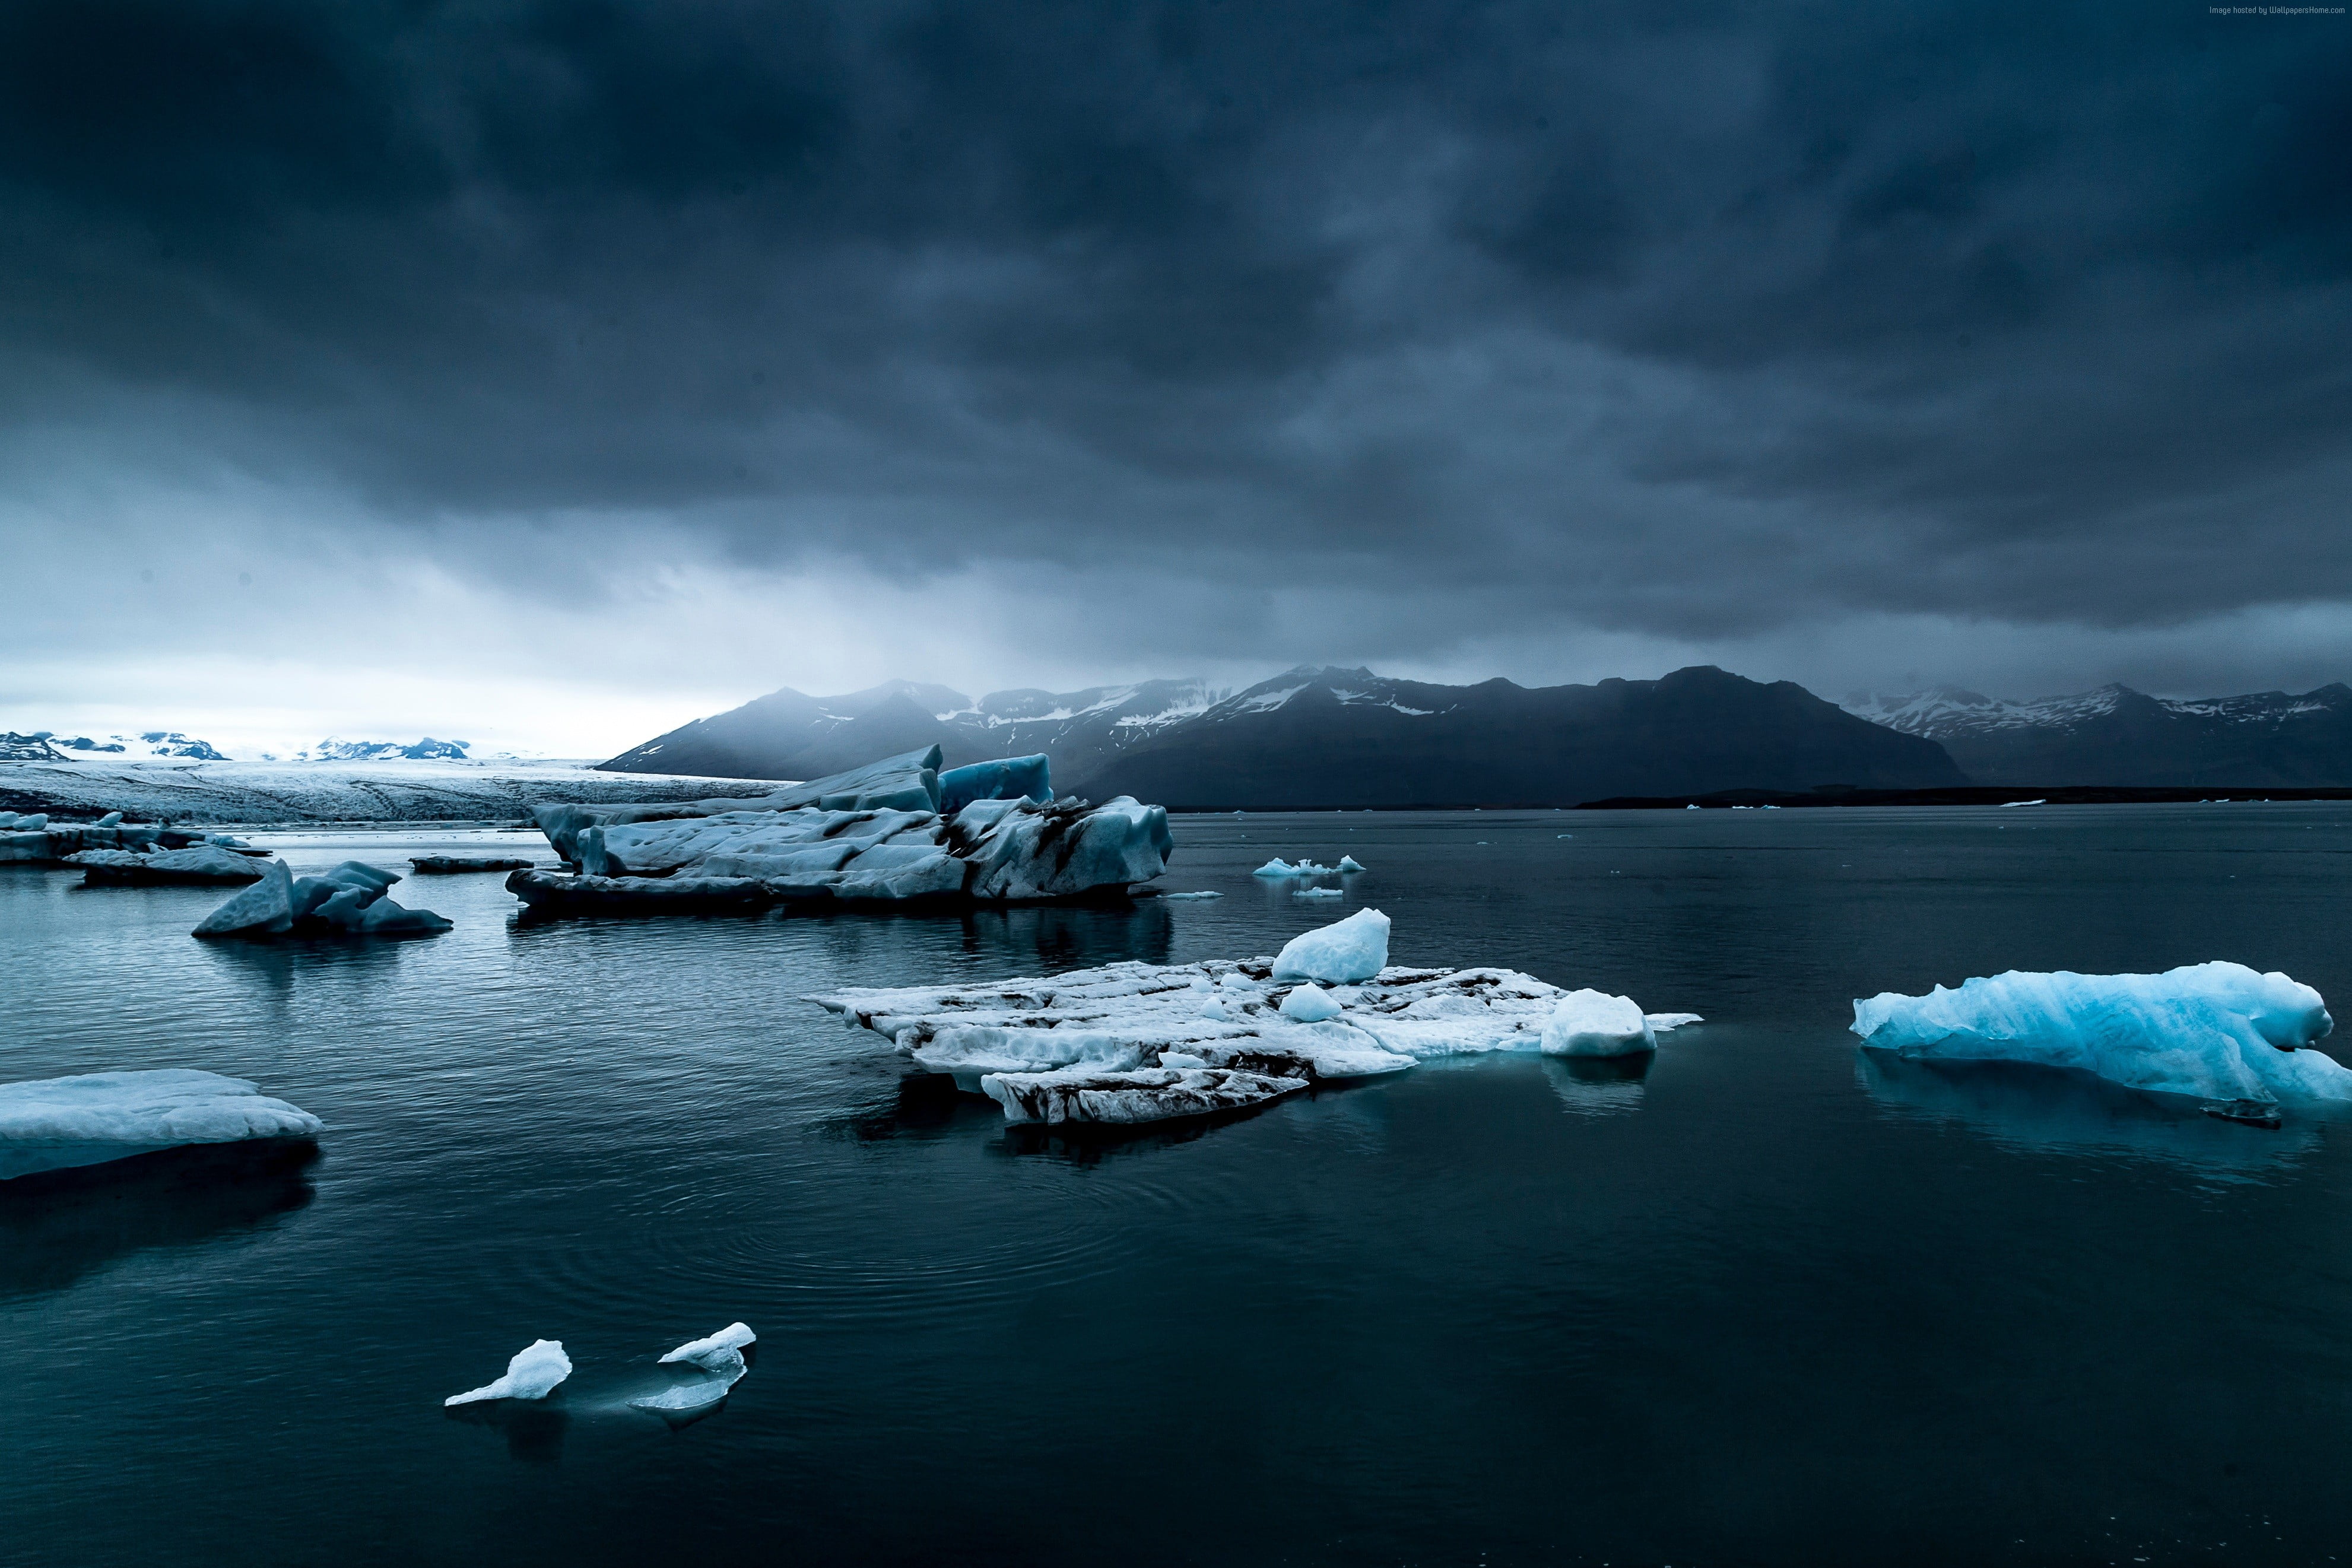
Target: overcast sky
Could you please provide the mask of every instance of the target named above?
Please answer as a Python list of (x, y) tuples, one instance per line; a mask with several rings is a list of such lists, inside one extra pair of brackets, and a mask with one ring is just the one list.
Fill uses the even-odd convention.
[(1532, 684), (1715, 664), (1830, 694), (1950, 681), (2022, 697), (2120, 680), (2173, 695), (2312, 686), (2352, 674), (2352, 16), (2214, 16), (2206, 5), (1359, 5), (473, 4), (55, 0), (0, 9), (0, 728), (184, 728), (236, 746), (418, 731), (567, 754), (604, 753), (782, 684), (824, 693), (900, 675), (978, 690), (1196, 673), (1241, 683), (1301, 661)]

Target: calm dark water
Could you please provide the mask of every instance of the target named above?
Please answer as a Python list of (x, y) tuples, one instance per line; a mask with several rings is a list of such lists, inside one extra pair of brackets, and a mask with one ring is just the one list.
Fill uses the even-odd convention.
[[(0, 1079), (173, 1064), (247, 1076), (327, 1119), (321, 1158), (306, 1171), (208, 1170), (0, 1200), (0, 1558), (40, 1563), (2316, 1563), (2352, 1553), (2352, 1124), (2299, 1120), (2264, 1134), (2053, 1076), (1873, 1069), (1844, 1031), (1853, 997), (2016, 967), (2145, 971), (2217, 957), (2289, 971), (2351, 1012), (2352, 810), (2326, 805), (1883, 812), (1276, 816), (1181, 819), (1171, 889), (1222, 889), (1222, 900), (940, 918), (794, 918), (517, 926), (499, 878), (414, 879), (398, 892), (459, 922), (428, 942), (258, 950), (190, 940), (213, 890), (81, 889), (63, 872), (0, 876)], [(1709, 1018), (1669, 1038), (1644, 1079), (1589, 1079), (1525, 1057), (1434, 1066), (1198, 1132), (1097, 1145), (1007, 1134), (991, 1104), (954, 1099), (797, 998), (814, 989), (1258, 953), (1364, 902), (1392, 915), (1398, 962), (1505, 964)], [(761, 1335), (755, 1368), (718, 1414), (678, 1430), (625, 1406), (663, 1350), (740, 1317)], [(452, 1419), (439, 1406), (537, 1336), (562, 1339), (579, 1369), (550, 1407), (517, 1423)], [(1300, 901), (1246, 875), (1272, 853), (1367, 863), (1346, 900)], [(352, 856), (390, 863), (452, 836), (282, 838), (299, 871)]]

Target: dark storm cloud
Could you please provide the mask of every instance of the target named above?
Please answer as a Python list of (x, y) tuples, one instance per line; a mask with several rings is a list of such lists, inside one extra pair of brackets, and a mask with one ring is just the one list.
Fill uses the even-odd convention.
[(387, 529), (584, 549), (665, 517), (679, 540), (759, 564), (845, 552), (894, 571), (1035, 559), (1226, 571), (1236, 557), (1394, 595), (1502, 576), (1475, 616), (1566, 612), (1632, 630), (1771, 625), (1859, 606), (2115, 625), (2352, 592), (2352, 541), (2339, 501), (2352, 453), (2352, 26), (2343, 18), (2211, 17), (2203, 6), (1784, 6), (1047, 5), (53, 4), (0, 15), (0, 397), (12, 420), (123, 444), (169, 435), (256, 472), (322, 476), (355, 489)]

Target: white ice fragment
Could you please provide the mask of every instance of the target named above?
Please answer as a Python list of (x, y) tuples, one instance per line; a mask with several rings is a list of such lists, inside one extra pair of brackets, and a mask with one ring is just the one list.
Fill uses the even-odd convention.
[(1338, 865), (1337, 869), (1343, 873), (1361, 872), (1366, 868), (1351, 856), (1343, 855)]
[(681, 1345), (659, 1358), (661, 1363), (686, 1362), (708, 1365), (715, 1359), (723, 1359), (723, 1353), (736, 1352), (756, 1342), (756, 1335), (746, 1324), (737, 1321), (710, 1335)]
[(292, 928), (292, 875), (284, 859), (273, 860), (261, 879), (238, 892), (206, 916), (193, 931), (195, 936), (270, 936), (286, 934)]
[(2000, 808), (2005, 809), (2011, 808), (2046, 805), (2048, 802), (2045, 797), (2036, 799), (2015, 801), (2001, 803)]
[(1297, 868), (1276, 856), (1253, 872), (1254, 876), (1271, 879), (1286, 879), (1298, 875)]
[(1222, 897), (1222, 892), (1212, 890), (1198, 890), (1186, 892), (1168, 893), (1160, 895), (1163, 899), (1181, 900), (1215, 899)]
[(1297, 890), (1297, 897), (1314, 899), (1334, 899), (1345, 897), (1346, 893), (1342, 889), (1335, 888), (1307, 888)]
[(1299, 1023), (1317, 1023), (1339, 1016), (1342, 1008), (1331, 996), (1310, 981), (1303, 983), (1291, 989), (1278, 1009), (1284, 1016)]
[(2317, 991), (2279, 973), (2261, 973), (2235, 963), (2214, 962), (2147, 975), (2011, 972), (1916, 996), (1887, 993), (1856, 1002), (1853, 1029), (1867, 1046), (1911, 1058), (1963, 1060), (2004, 1059), (2084, 1070), (2133, 1088), (2219, 1100), (2352, 1099), (2352, 1071), (2308, 1047), (2330, 1034), (2333, 1023)]
[(1391, 920), (1382, 911), (1368, 908), (1358, 910), (1340, 921), (1300, 934), (1286, 945), (1274, 962), (1273, 973), (1275, 980), (1314, 980), (1328, 984), (1367, 981), (1376, 977), (1387, 963)]
[(1689, 1013), (1658, 1013), (1643, 1015), (1646, 1021), (1654, 1033), (1667, 1032), (1685, 1026), (1705, 1021), (1700, 1015)]
[(1540, 1047), (1545, 1055), (1573, 1057), (1611, 1057), (1640, 1054), (1656, 1049), (1654, 1034), (1640, 1008), (1628, 998), (1581, 988), (1559, 999), (1543, 1027)]
[(491, 1383), (444, 1400), (446, 1406), (504, 1398), (541, 1400), (568, 1377), (573, 1368), (560, 1342), (540, 1339), (510, 1359), (506, 1373)]
[(120, 811), (110, 811), (99, 819), (96, 826), (102, 828), (116, 827), (120, 826), (123, 820), (123, 814)]
[(705, 1358), (697, 1358), (694, 1363), (711, 1375), (674, 1385), (656, 1394), (629, 1400), (633, 1407), (673, 1415), (705, 1409), (724, 1398), (747, 1370), (747, 1363), (738, 1349), (730, 1347), (713, 1351)]

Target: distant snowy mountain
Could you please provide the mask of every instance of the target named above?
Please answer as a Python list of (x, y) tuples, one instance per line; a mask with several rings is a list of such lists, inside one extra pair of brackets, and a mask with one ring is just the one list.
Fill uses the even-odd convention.
[(2273, 692), (2200, 700), (2158, 699), (2116, 684), (2074, 695), (2016, 702), (1948, 686), (1906, 695), (1851, 693), (1843, 705), (1849, 712), (1902, 732), (1938, 741), (1975, 782), (1992, 784), (2352, 786), (2352, 689), (2337, 682), (2300, 695)]
[(1788, 682), (1766, 686), (1707, 668), (1683, 670), (1661, 679), (1526, 689), (1501, 679), (1465, 688), (1399, 680), (1360, 670), (1303, 667), (1235, 694), (1213, 690), (1199, 680), (1163, 680), (1060, 694), (1029, 690), (993, 693), (976, 703), (950, 689), (897, 681), (848, 696), (817, 699), (787, 689), (670, 732), (604, 764), (614, 771), (672, 771), (740, 777), (809, 778), (912, 747), (940, 743), (950, 764), (1041, 751), (1052, 758), (1056, 788), (1099, 798), (1118, 793), (1191, 809), (1569, 804), (1612, 795), (1696, 793), (1744, 787), (1801, 789), (1835, 783), (1867, 787), (1935, 786), (1964, 782), (1938, 745), (1864, 722)]
[(349, 741), (330, 737), (315, 746), (297, 752), (285, 759), (268, 758), (272, 761), (354, 763), (400, 759), (422, 761), (436, 760), (467, 761), (470, 742), (436, 740), (428, 735), (413, 743), (390, 741)]
[(815, 698), (787, 689), (660, 736), (604, 763), (611, 771), (686, 773), (719, 776), (791, 779), (819, 777), (891, 753), (938, 742), (954, 762), (1043, 752), (1052, 758), (1056, 779), (1075, 779), (1095, 771), (1118, 752), (1208, 709), (1225, 693), (1196, 679), (1155, 681), (1059, 693), (1026, 689), (991, 693), (978, 700), (945, 687), (898, 680), (842, 696)]
[(175, 731), (154, 731), (132, 734), (116, 734), (97, 738), (87, 735), (64, 738), (44, 731), (42, 737), (61, 756), (112, 756), (129, 759), (164, 758), (222, 762), (229, 759), (207, 742)]

